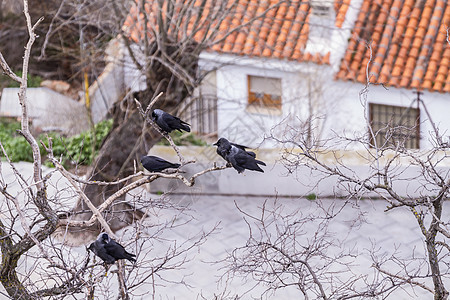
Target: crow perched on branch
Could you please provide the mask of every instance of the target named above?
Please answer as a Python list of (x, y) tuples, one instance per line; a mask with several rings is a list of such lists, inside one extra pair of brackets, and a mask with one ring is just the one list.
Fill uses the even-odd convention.
[(177, 163), (172, 163), (163, 159), (159, 157), (153, 156), (145, 156), (145, 155), (141, 157), (141, 163), (145, 169), (151, 172), (160, 172), (168, 168), (179, 168), (181, 165)]
[(179, 130), (179, 131), (183, 130), (189, 132), (190, 132), (190, 125), (177, 117), (173, 116), (168, 113), (167, 113), (160, 109), (155, 109), (152, 113), (152, 119), (164, 132), (169, 133), (174, 130)]
[(107, 233), (100, 233), (98, 237), (87, 249), (91, 251), (103, 260), (107, 264), (114, 264), (117, 260), (122, 259), (126, 259), (132, 262), (136, 261), (134, 257), (137, 256), (130, 253), (125, 250), (123, 246), (119, 244), (115, 241), (110, 238)]
[(262, 161), (256, 159), (256, 155), (254, 152), (245, 150), (247, 147), (237, 144), (230, 142), (224, 138), (220, 138), (216, 143), (213, 144), (217, 146), (217, 153), (235, 168), (239, 172), (237, 173), (242, 173), (246, 169), (260, 172), (264, 172), (259, 165), (267, 165)]

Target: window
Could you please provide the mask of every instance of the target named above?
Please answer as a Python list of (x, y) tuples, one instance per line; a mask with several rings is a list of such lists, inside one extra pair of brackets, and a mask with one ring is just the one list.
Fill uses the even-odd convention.
[(191, 129), (196, 133), (204, 135), (217, 136), (217, 86), (216, 71), (208, 71), (202, 70), (199, 77), (203, 77), (199, 86), (194, 90), (193, 97), (187, 101), (183, 101), (179, 108), (182, 113), (182, 119), (191, 124)]
[(393, 146), (395, 147), (399, 145), (406, 148), (413, 149), (418, 149), (420, 146), (420, 110), (417, 108), (392, 106), (376, 104), (369, 104), (370, 124), (376, 141), (370, 133), (372, 147), (374, 147), (376, 142), (377, 147), (382, 148)]
[(248, 91), (249, 89), (248, 104), (249, 106), (253, 106), (269, 108), (281, 109), (281, 79), (277, 78), (273, 78), (254, 76), (248, 76)]

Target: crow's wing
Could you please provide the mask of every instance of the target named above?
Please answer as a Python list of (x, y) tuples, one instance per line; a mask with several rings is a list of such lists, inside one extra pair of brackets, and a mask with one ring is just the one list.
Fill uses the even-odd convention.
[(135, 261), (134, 256), (136, 255), (127, 252), (122, 245), (119, 244), (113, 240), (109, 240), (111, 241), (105, 245), (106, 252), (117, 260), (120, 259), (127, 259), (131, 261)]
[(255, 153), (251, 151), (248, 151), (246, 150), (250, 148), (247, 146), (242, 145), (233, 143), (229, 143), (232, 145), (246, 152), (253, 157), (256, 158), (256, 154)]
[(147, 156), (142, 159), (142, 164), (148, 171), (152, 172), (156, 172), (161, 171), (168, 168), (176, 168), (180, 167), (180, 164), (176, 163), (172, 163), (163, 159), (159, 157), (153, 156)]
[(254, 152), (250, 151), (245, 151), (246, 153), (254, 158), (256, 158), (256, 154)]
[(97, 241), (96, 241), (90, 245), (89, 248), (96, 255), (100, 258), (106, 263), (110, 264), (114, 264), (115, 262), (115, 258), (108, 254), (107, 251), (103, 245)]
[(181, 165), (177, 163), (172, 163), (159, 157), (153, 156), (152, 157), (153, 159), (162, 166), (164, 166), (166, 168), (177, 168)]
[(190, 132), (190, 124), (187, 123), (183, 121), (177, 117), (173, 116), (169, 114), (165, 113), (162, 117), (163, 121), (171, 128), (174, 129), (178, 129), (178, 130), (182, 129), (188, 132)]
[(156, 160), (154, 156), (146, 156), (142, 158), (141, 161), (142, 164), (145, 169), (151, 172), (156, 172), (161, 170), (161, 168), (160, 163)]
[(104, 248), (102, 248), (98, 250), (97, 256), (99, 256), (105, 263), (110, 264), (114, 264), (116, 260), (114, 257), (107, 253), (106, 249)]
[(240, 149), (237, 152), (236, 150), (234, 155), (233, 156), (234, 161), (235, 160), (236, 164), (242, 168), (255, 171), (264, 172), (258, 165), (259, 161), (255, 160), (255, 158), (247, 152)]
[(245, 150), (249, 148), (249, 147), (242, 145), (234, 143), (229, 143), (232, 145), (236, 147), (245, 151), (247, 151)]
[(166, 132), (170, 132), (175, 128), (170, 128), (172, 127), (168, 125), (163, 116), (159, 116), (155, 121), (160, 128), (164, 131)]
[(236, 158), (237, 153), (230, 153), (225, 157), (227, 158), (226, 160), (236, 169), (238, 173), (242, 173), (245, 169), (245, 168), (241, 166), (238, 162)]

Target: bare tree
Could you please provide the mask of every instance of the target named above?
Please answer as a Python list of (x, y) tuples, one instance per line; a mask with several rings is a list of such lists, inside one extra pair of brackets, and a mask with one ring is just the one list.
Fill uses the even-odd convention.
[[(443, 219), (444, 202), (449, 196), (450, 183), (449, 172), (444, 163), (448, 158), (448, 144), (443, 141), (442, 134), (433, 122), (432, 116), (428, 115), (426, 122), (431, 122), (433, 147), (422, 151), (408, 148), (408, 141), (415, 136), (417, 124), (410, 127), (400, 124), (390, 123), (377, 130), (366, 118), (368, 133), (360, 136), (348, 136), (336, 133), (335, 137), (327, 139), (312, 135), (308, 126), (299, 127), (281, 123), (284, 134), (278, 136), (279, 130), (274, 129), (270, 138), (279, 143), (285, 153), (281, 161), (291, 175), (301, 170), (307, 170), (318, 180), (314, 184), (315, 188), (324, 180), (335, 178), (336, 182), (335, 190), (346, 199), (380, 198), (387, 202), (386, 211), (395, 210), (407, 210), (414, 216), (423, 239), (426, 256), (421, 257), (411, 253), (412, 260), (408, 261), (393, 254), (389, 257), (380, 258), (372, 251), (373, 267), (380, 281), (365, 284), (367, 289), (353, 289), (353, 282), (342, 282), (343, 289), (329, 289), (330, 283), (338, 281), (343, 274), (335, 274), (328, 278), (323, 264), (313, 261), (316, 256), (322, 261), (327, 261), (330, 266), (334, 263), (343, 263), (340, 256), (334, 261), (326, 255), (324, 244), (331, 242), (326, 236), (327, 225), (317, 224), (314, 238), (307, 244), (302, 244), (306, 235), (301, 227), (315, 218), (300, 218), (297, 213), (284, 215), (276, 208), (269, 210), (263, 207), (261, 216), (248, 216), (250, 237), (245, 246), (230, 255), (231, 271), (255, 277), (262, 283), (268, 284), (270, 290), (290, 285), (296, 285), (305, 296), (311, 295), (324, 299), (336, 298), (341, 299), (382, 296), (406, 285), (415, 286), (433, 294), (435, 299), (447, 299), (449, 294), (446, 285), (450, 276), (450, 267), (447, 261), (450, 254), (448, 220)], [(362, 171), (348, 163), (346, 152), (341, 149), (356, 149), (350, 155), (357, 155), (366, 169)], [(365, 88), (360, 94), (360, 102), (368, 109), (368, 93), (371, 84), (369, 80)], [(427, 113), (426, 105), (419, 97), (414, 100)], [(334, 217), (331, 213), (325, 212), (323, 218)], [(392, 271), (392, 265), (398, 266), (397, 272)], [(360, 279), (356, 276), (351, 279), (356, 283)]]
[[(182, 103), (189, 97), (201, 81), (203, 76), (198, 76), (198, 59), (201, 52), (224, 39), (228, 35), (242, 27), (250, 25), (255, 19), (262, 18), (272, 7), (250, 19), (246, 23), (231, 29), (225, 34), (219, 29), (225, 20), (234, 14), (238, 4), (238, 0), (210, 1), (132, 1), (131, 9), (124, 3), (111, 2), (118, 21), (127, 18), (126, 26), (116, 26), (121, 29), (117, 34), (121, 36), (135, 69), (139, 70), (147, 89), (133, 95), (129, 93), (111, 110), (114, 121), (113, 129), (103, 144), (92, 170), (87, 176), (93, 181), (109, 181), (128, 176), (135, 171), (132, 162), (148, 151), (162, 137), (151, 127), (142, 126), (144, 118), (137, 106), (146, 108), (155, 95), (163, 93), (156, 106), (177, 115)], [(117, 230), (141, 217), (141, 213), (124, 202), (119, 205), (115, 205), (111, 212), (113, 230)], [(122, 184), (112, 186), (87, 185), (84, 191), (96, 207), (122, 187)], [(81, 200), (74, 211), (84, 211), (84, 205)], [(79, 215), (81, 219), (90, 218), (90, 211), (84, 215)], [(116, 207), (120, 212), (129, 211), (124, 217), (123, 213), (113, 214)], [(94, 225), (91, 229), (95, 232), (97, 230)], [(138, 106), (133, 98), (138, 100)]]
[[(243, 278), (264, 287), (266, 296), (280, 289), (294, 286), (305, 299), (340, 299), (385, 298), (395, 291), (410, 287), (429, 293), (437, 300), (449, 299), (448, 284), (450, 277), (450, 265), (449, 222), (442, 215), (449, 197), (450, 183), (448, 165), (444, 164), (448, 157), (448, 144), (428, 111), (419, 91), (412, 104), (419, 106), (426, 114), (426, 122), (430, 122), (432, 148), (419, 150), (408, 147), (416, 136), (420, 123), (406, 124), (394, 119), (378, 128), (369, 120), (369, 93), (372, 83), (367, 72), (367, 84), (360, 93), (359, 100), (364, 108), (367, 132), (359, 135), (335, 132), (333, 137), (324, 137), (321, 133), (321, 128), (311, 127), (310, 119), (304, 120), (303, 126), (293, 125), (291, 120), (286, 120), (272, 129), (269, 139), (278, 143), (284, 153), (281, 162), (291, 176), (309, 174), (316, 179), (312, 182), (311, 191), (316, 190), (321, 183), (329, 184), (331, 177), (336, 185), (334, 189), (338, 199), (329, 206), (324, 206), (321, 201), (317, 201), (318, 212), (306, 216), (301, 209), (292, 210), (276, 201), (274, 205), (265, 202), (258, 215), (250, 214), (238, 207), (247, 222), (249, 237), (246, 243), (229, 254), (224, 278), (233, 277)], [(379, 255), (376, 244), (368, 251), (372, 262), (373, 280), (354, 271), (355, 257), (360, 254), (353, 249), (346, 251), (342, 248), (343, 242), (333, 230), (333, 220), (350, 204), (358, 206), (358, 201), (363, 198), (386, 202), (386, 211), (399, 210), (410, 212), (417, 224), (418, 237), (423, 241), (424, 255), (418, 254), (412, 246), (407, 259), (395, 252), (387, 255)], [(349, 160), (349, 156), (357, 156), (364, 169), (355, 167)], [(305, 184), (306, 178), (298, 177), (300, 184)], [(354, 219), (360, 219), (361, 215), (356, 215)]]
[[(305, 213), (303, 209), (298, 208), (299, 203), (288, 206), (280, 200), (270, 201), (266, 200), (260, 209), (260, 214), (250, 214), (237, 206), (237, 208), (243, 215), (248, 227), (249, 237), (245, 244), (233, 250), (226, 259), (227, 267), (222, 280), (231, 280), (236, 277), (244, 280), (249, 287), (258, 286), (263, 288), (261, 298), (277, 296), (277, 292), (283, 289), (297, 290), (306, 299), (346, 299), (381, 298), (406, 285), (432, 291), (419, 280), (411, 278), (405, 279), (398, 275), (381, 276), (385, 270), (378, 269), (381, 261), (374, 267), (379, 273), (369, 277), (366, 273), (359, 273), (355, 270), (358, 265), (358, 257), (365, 254), (360, 250), (346, 243), (346, 235), (333, 227), (342, 211), (350, 209), (356, 213), (353, 220), (348, 220), (355, 227), (364, 220), (363, 214), (356, 209), (351, 207), (351, 199), (340, 201), (333, 201), (323, 202), (319, 200), (310, 203), (312, 208)], [(407, 261), (402, 259), (397, 263), (407, 265)], [(373, 254), (376, 249), (365, 249)], [(395, 261), (393, 256), (384, 261), (390, 260)]]
[[(20, 133), (25, 137), (33, 152), (32, 174), (26, 174), (9, 161), (8, 154), (0, 143), (2, 153), (8, 163), (0, 163), (0, 171), (9, 168), (14, 176), (10, 178), (4, 177), (2, 171), (0, 179), (0, 191), (4, 197), (0, 225), (1, 250), (0, 281), (6, 291), (7, 297), (18, 299), (39, 299), (47, 297), (62, 298), (69, 295), (84, 294), (86, 298), (93, 299), (99, 295), (106, 298), (116, 295), (122, 299), (128, 299), (136, 293), (143, 294), (155, 297), (155, 292), (159, 284), (165, 280), (165, 273), (181, 267), (189, 258), (190, 250), (198, 248), (214, 228), (207, 231), (201, 231), (182, 242), (175, 240), (170, 241), (160, 239), (162, 232), (184, 225), (175, 223), (177, 215), (185, 213), (186, 208), (173, 205), (163, 197), (155, 199), (148, 199), (147, 193), (139, 188), (161, 177), (179, 180), (189, 186), (194, 185), (197, 177), (210, 172), (221, 170), (228, 166), (212, 166), (187, 178), (180, 173), (157, 173), (145, 174), (135, 169), (129, 176), (106, 181), (98, 181), (82, 178), (66, 170), (62, 165), (59, 158), (53, 155), (51, 137), (45, 147), (49, 159), (56, 168), (52, 170), (48, 170), (42, 166), (42, 156), (37, 141), (30, 132), (28, 113), (27, 80), (31, 49), (36, 37), (35, 30), (40, 24), (42, 18), (33, 24), (29, 15), (28, 0), (23, 0), (29, 39), (25, 49), (22, 68), (23, 72), (22, 77), (16, 76), (0, 52), (0, 65), (5, 74), (20, 84), (19, 100), (22, 108)], [(92, 235), (85, 232), (97, 222), (99, 231), (105, 231), (113, 238), (122, 242), (126, 248), (133, 248), (139, 260), (133, 265), (126, 265), (122, 262), (117, 262), (117, 269), (110, 268), (114, 276), (106, 276), (103, 265), (84, 248), (71, 247), (70, 244), (85, 244), (92, 241)], [(140, 218), (130, 227), (125, 228), (119, 237), (113, 230), (109, 212), (114, 205), (118, 206), (125, 201), (125, 194), (127, 203), (140, 212)], [(101, 205), (95, 205), (83, 188), (92, 186), (113, 187), (115, 192), (104, 198)], [(148, 113), (161, 94), (144, 108), (138, 102), (136, 110), (144, 122), (141, 127), (151, 126), (158, 133), (158, 127), (148, 117)], [(78, 212), (72, 210), (75, 198), (83, 202), (85, 210)], [(180, 151), (167, 136), (184, 165), (194, 162), (183, 157)], [(90, 218), (79, 220), (75, 218), (78, 213), (89, 213)], [(161, 211), (172, 211), (165, 218)], [(68, 236), (69, 229), (73, 233), (76, 240)], [(185, 278), (179, 278), (180, 285), (185, 282)], [(111, 290), (112, 285), (119, 287)]]

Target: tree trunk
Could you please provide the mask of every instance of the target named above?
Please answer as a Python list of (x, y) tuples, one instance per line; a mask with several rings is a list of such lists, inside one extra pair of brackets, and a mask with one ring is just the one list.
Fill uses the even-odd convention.
[[(103, 181), (110, 182), (130, 175), (134, 173), (134, 159), (139, 163), (140, 156), (146, 153), (147, 147), (153, 146), (159, 139), (157, 132), (152, 131), (145, 133), (142, 132), (143, 126), (143, 120), (135, 105), (131, 99), (127, 102), (130, 104), (124, 112), (120, 107), (120, 103), (116, 104), (113, 110), (113, 117), (114, 121), (113, 128), (103, 143), (91, 170), (88, 175), (88, 179), (92, 181)], [(133, 221), (142, 217), (142, 213), (130, 205), (122, 202), (121, 198), (106, 211), (104, 216), (113, 231), (117, 231), (125, 226), (132, 224)], [(105, 186), (93, 185), (85, 185), (84, 192), (96, 207), (101, 204), (110, 196), (122, 188), (126, 183)], [(75, 244), (81, 244), (97, 235), (102, 230), (99, 223), (87, 228), (80, 229), (74, 228), (70, 228), (69, 233), (73, 233), (68, 239)], [(73, 211), (74, 215), (72, 220), (88, 220), (93, 214), (80, 198), (77, 204)], [(145, 106), (150, 98), (151, 97), (141, 93), (141, 104)]]
[[(444, 288), (446, 287), (442, 281), (442, 277), (440, 273), (439, 259), (436, 247), (436, 241), (435, 241), (438, 230), (439, 223), (433, 220), (428, 231), (426, 238), (426, 242), (429, 260), (431, 270), (435, 293), (434, 298), (436, 300), (444, 300), (448, 299), (449, 292)], [(442, 207), (443, 197), (440, 197), (433, 202), (434, 214), (435, 218), (441, 219), (442, 211)]]
[[(112, 115), (114, 120), (113, 129), (106, 138), (93, 165), (92, 171), (88, 175), (89, 180), (102, 181), (113, 181), (131, 175), (135, 172), (133, 160), (136, 160), (140, 167), (140, 157), (148, 152), (162, 137), (155, 130), (150, 129), (143, 133), (144, 121), (137, 108), (134, 99), (130, 98), (125, 103), (118, 103), (114, 106)], [(151, 70), (146, 74), (147, 90), (139, 93), (135, 96), (145, 110), (153, 97), (160, 92), (165, 92), (155, 106), (173, 113), (181, 102), (189, 95), (195, 83), (188, 84), (174, 75), (173, 69), (166, 66), (170, 63), (162, 64), (151, 60)], [(142, 217), (142, 213), (130, 205), (118, 199), (118, 203), (111, 205), (110, 209), (106, 211), (105, 218), (114, 232), (131, 224)], [(87, 185), (83, 191), (96, 207), (102, 203), (111, 195), (123, 187), (126, 183), (112, 186)], [(175, 62), (194, 78), (197, 70), (198, 55), (188, 54), (179, 51), (178, 47), (167, 47), (166, 51), (174, 54), (170, 61)], [(73, 233), (71, 241), (75, 244), (84, 243), (98, 234), (101, 229), (99, 223), (86, 229), (69, 228), (69, 233)], [(93, 214), (84, 204), (80, 198), (74, 210), (73, 220), (88, 220)], [(155, 44), (153, 46), (153, 56), (161, 55)], [(188, 47), (184, 50), (196, 49)]]
[(19, 279), (17, 275), (16, 269), (18, 260), (20, 256), (13, 252), (14, 247), (9, 239), (5, 239), (2, 243), (8, 243), (7, 247), (2, 246), (2, 260), (0, 272), (0, 280), (3, 286), (10, 297), (14, 299), (32, 299), (32, 298), (25, 287)]

